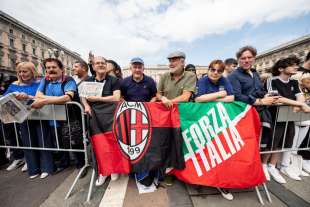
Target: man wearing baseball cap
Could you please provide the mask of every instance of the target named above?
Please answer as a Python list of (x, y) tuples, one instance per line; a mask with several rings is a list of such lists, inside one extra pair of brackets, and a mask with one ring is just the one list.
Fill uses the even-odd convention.
[(191, 96), (195, 92), (196, 82), (196, 77), (194, 73), (183, 70), (185, 66), (185, 62), (186, 54), (180, 51), (175, 51), (177, 52), (170, 53), (167, 58), (169, 62), (169, 67), (170, 71), (163, 74), (160, 79), (158, 86), (157, 99), (161, 101), (167, 108), (171, 108), (174, 102), (188, 102)]
[[(122, 80), (121, 85), (120, 84), (121, 93), (125, 101), (136, 102), (148, 102), (156, 99), (156, 94), (157, 90), (155, 81), (150, 77), (144, 74), (144, 62), (140, 57), (136, 57), (130, 60), (130, 68), (132, 75)], [(157, 170), (138, 172), (135, 176), (138, 182), (147, 187), (152, 185), (155, 177), (159, 175)]]
[(140, 102), (146, 102), (151, 101), (151, 99), (155, 97), (157, 92), (156, 85), (155, 81), (150, 77), (145, 75), (144, 72), (144, 62), (141, 58), (137, 57), (134, 58), (130, 60), (130, 69), (132, 73), (132, 75), (124, 79), (121, 83), (120, 90), (121, 88), (121, 93), (125, 101)]

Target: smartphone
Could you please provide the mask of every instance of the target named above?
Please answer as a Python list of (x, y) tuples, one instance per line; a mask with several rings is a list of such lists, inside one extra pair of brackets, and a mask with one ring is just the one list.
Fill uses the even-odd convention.
[(268, 92), (269, 96), (279, 96), (279, 94), (277, 90), (272, 90)]

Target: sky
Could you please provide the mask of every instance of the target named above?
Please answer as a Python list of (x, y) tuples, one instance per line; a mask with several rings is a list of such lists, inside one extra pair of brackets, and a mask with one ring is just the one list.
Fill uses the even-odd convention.
[(139, 56), (144, 59), (146, 65), (167, 64), (167, 55), (171, 52), (178, 50), (185, 52), (187, 56), (186, 62), (198, 65), (208, 65), (213, 59), (224, 59), (235, 56), (235, 52), (244, 45), (252, 45), (257, 48), (258, 53), (299, 37), (310, 34), (310, 0), (127, 0), (65, 0), (42, 1), (38, 0), (0, 0), (1, 10), (71, 50), (80, 54), (86, 61), (90, 50), (95, 54), (117, 61), (122, 67), (129, 64), (131, 58)]

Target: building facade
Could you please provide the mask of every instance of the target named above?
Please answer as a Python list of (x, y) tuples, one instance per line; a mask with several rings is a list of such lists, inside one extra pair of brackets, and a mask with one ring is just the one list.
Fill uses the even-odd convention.
[(67, 74), (71, 74), (72, 70), (72, 66), (75, 61), (81, 59), (80, 55), (78, 53), (71, 51), (63, 46), (19, 21), (0, 10), (0, 73), (5, 74), (11, 75), (15, 75), (16, 63), (24, 61), (30, 61), (34, 63), (37, 68), (39, 73), (44, 74), (43, 66), (42, 64), (44, 59), (50, 57), (56, 57), (60, 59), (63, 63)]
[[(168, 65), (156, 65), (154, 66), (145, 66), (144, 73), (145, 74), (151, 77), (158, 83), (161, 75), (164, 73), (169, 71), (169, 69)], [(196, 72), (198, 77), (200, 77), (207, 72), (207, 66), (202, 66), (196, 65)], [(123, 72), (123, 76), (126, 77), (131, 75), (131, 72), (129, 67), (125, 68), (124, 68), (122, 72)]]
[(255, 64), (256, 68), (259, 73), (263, 73), (270, 72), (270, 70), (274, 63), (279, 59), (287, 57), (291, 55), (296, 55), (303, 62), (307, 54), (310, 50), (310, 34), (299, 38), (280, 45), (276, 47), (269, 50), (263, 52), (257, 55)]

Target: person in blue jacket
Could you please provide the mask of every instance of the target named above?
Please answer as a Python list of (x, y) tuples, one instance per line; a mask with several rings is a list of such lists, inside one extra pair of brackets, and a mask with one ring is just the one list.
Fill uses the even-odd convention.
[[(212, 101), (227, 102), (233, 102), (234, 100), (234, 96), (233, 89), (230, 83), (223, 75), (225, 69), (225, 65), (223, 61), (221, 60), (214, 60), (210, 63), (207, 75), (200, 79), (197, 83), (197, 91), (195, 101), (198, 102), (208, 102)], [(233, 200), (233, 196), (228, 190), (221, 188), (217, 188), (223, 197), (228, 200)]]
[[(35, 65), (31, 62), (22, 62), (17, 65), (16, 71), (18, 80), (10, 84), (4, 95), (12, 93), (18, 99), (26, 104), (30, 104), (36, 93), (37, 89), (39, 85), (38, 74), (35, 68)], [(37, 177), (41, 171), (40, 156), (44, 151), (28, 150), (24, 150), (24, 154), (26, 163), (22, 169), (22, 171), (27, 171), (31, 179)], [(26, 121), (20, 124), (17, 129), (19, 129), (23, 146), (37, 147), (36, 143), (38, 142), (36, 130), (35, 132), (34, 127), (38, 123), (35, 121), (26, 120)], [(8, 170), (15, 168), (22, 161), (22, 157), (17, 157), (13, 162), (7, 169)]]

